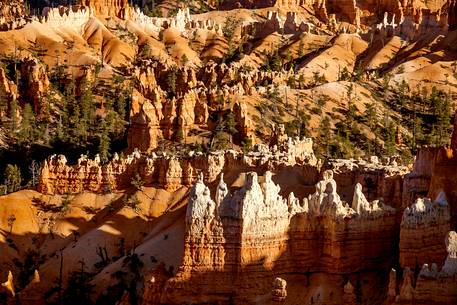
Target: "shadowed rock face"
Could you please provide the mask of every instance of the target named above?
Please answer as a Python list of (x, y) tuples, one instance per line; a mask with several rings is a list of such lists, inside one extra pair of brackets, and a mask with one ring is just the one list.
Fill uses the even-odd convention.
[(454, 0), (448, 0), (447, 4), (448, 6), (448, 22), (449, 28), (450, 30), (454, 30), (457, 29), (457, 2)]

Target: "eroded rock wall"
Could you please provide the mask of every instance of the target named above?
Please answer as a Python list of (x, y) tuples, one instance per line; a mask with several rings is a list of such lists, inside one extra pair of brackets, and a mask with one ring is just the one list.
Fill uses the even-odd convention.
[(26, 10), (25, 5), (23, 0), (15, 0), (11, 1), (0, 1), (0, 30), (8, 30), (15, 29), (24, 25), (26, 22), (25, 18), (26, 14)]
[(79, 193), (86, 190), (98, 193), (127, 188), (131, 186), (131, 181), (138, 175), (147, 185), (157, 185), (169, 190), (175, 190), (182, 186), (190, 186), (195, 180), (199, 173), (204, 173), (205, 181), (214, 182), (220, 174), (232, 170), (264, 170), (290, 166), (291, 167), (297, 164), (307, 164), (315, 167), (314, 171), (318, 172), (317, 162), (312, 149), (312, 140), (308, 138), (302, 139), (290, 139), (282, 151), (272, 150), (265, 146), (258, 146), (258, 150), (245, 154), (231, 150), (214, 152), (206, 154), (191, 152), (187, 155), (177, 156), (158, 155), (154, 153), (148, 156), (136, 151), (122, 159), (116, 154), (112, 160), (105, 164), (101, 164), (98, 155), (92, 160), (83, 155), (75, 165), (68, 165), (64, 155), (52, 156), (43, 163), (38, 187), (39, 191), (46, 194), (56, 194)]
[(404, 268), (408, 267), (412, 270), (419, 268), (426, 263), (433, 262), (442, 265), (446, 252), (442, 241), (451, 228), (450, 209), (444, 193), (441, 193), (433, 202), (426, 198), (419, 198), (411, 207), (407, 207), (404, 211), (401, 224), (399, 249), (400, 253), (399, 259), (400, 265)]
[[(330, 170), (324, 174), (324, 179), (317, 184), (315, 193), (299, 201), (292, 192), (286, 199), (280, 195), (280, 187), (273, 182), (271, 172), (266, 172), (261, 184), (256, 173), (248, 173), (244, 186), (231, 194), (222, 176), (213, 198), (201, 175), (190, 192), (186, 221), (185, 255), (177, 274), (165, 284), (159, 300), (164, 304), (180, 304), (186, 301), (199, 304), (219, 302), (223, 304), (254, 304), (259, 297), (269, 298), (272, 280), (279, 274), (287, 276), (301, 274), (303, 280), (312, 273), (320, 283), (328, 281), (326, 274), (333, 274), (343, 285), (322, 291), (317, 287), (310, 287), (308, 293), (303, 293), (304, 301), (319, 300), (327, 304), (341, 304), (342, 298), (351, 299), (354, 295), (350, 288), (351, 284), (344, 280), (344, 276), (369, 269), (382, 270), (389, 267), (393, 258), (391, 250), (395, 239), (395, 209), (376, 201), (368, 202), (363, 194), (361, 185), (357, 184), (350, 206), (341, 200), (336, 191), (336, 183)], [(287, 297), (291, 297), (291, 291), (287, 291)]]

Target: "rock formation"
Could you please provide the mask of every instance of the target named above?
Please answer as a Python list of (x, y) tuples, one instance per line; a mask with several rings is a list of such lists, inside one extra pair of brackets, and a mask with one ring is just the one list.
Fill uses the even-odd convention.
[[(447, 254), (445, 262), (440, 270), (436, 263), (423, 265), (416, 279), (414, 279), (414, 274), (407, 266), (403, 272), (403, 283), (399, 293), (396, 297), (394, 302), (387, 304), (453, 304), (457, 302), (457, 282), (456, 278), (457, 270), (457, 232), (451, 231), (446, 234), (445, 243)], [(415, 280), (415, 286), (412, 285)]]
[(436, 157), (439, 149), (432, 147), (425, 147), (420, 149), (417, 153), (413, 167), (412, 171), (405, 176), (403, 185), (402, 202), (402, 207), (405, 208), (409, 206), (414, 203), (417, 198), (425, 197), (427, 196), (431, 181)]
[(317, 163), (312, 148), (312, 140), (308, 138), (303, 139), (289, 140), (282, 151), (272, 151), (267, 147), (260, 152), (254, 151), (245, 154), (234, 151), (224, 151), (212, 152), (206, 155), (199, 153), (192, 152), (188, 155), (177, 158), (163, 154), (159, 156), (154, 153), (148, 156), (136, 151), (122, 159), (116, 154), (112, 160), (106, 164), (102, 165), (98, 156), (92, 160), (83, 155), (79, 159), (76, 165), (68, 166), (66, 157), (61, 155), (55, 155), (44, 161), (41, 170), (38, 188), (44, 194), (58, 194), (79, 193), (85, 190), (96, 192), (105, 192), (109, 190), (120, 190), (130, 187), (132, 179), (138, 174), (147, 185), (158, 185), (169, 190), (174, 190), (182, 186), (190, 186), (200, 172), (204, 174), (205, 181), (212, 182), (223, 172), (231, 168), (258, 169), (271, 169), (283, 166), (293, 166), (297, 164), (308, 164), (314, 167)]
[[(200, 303), (233, 301), (237, 304), (253, 304), (253, 300), (258, 296), (269, 294), (272, 279), (278, 274), (317, 273), (321, 272), (334, 273), (341, 275), (357, 272), (363, 273), (368, 268), (383, 269), (388, 267), (392, 254), (390, 250), (394, 241), (395, 209), (376, 201), (368, 202), (361, 191), (361, 186), (357, 184), (352, 203), (352, 208), (341, 200), (336, 191), (336, 183), (330, 170), (324, 174), (324, 179), (317, 184), (315, 193), (299, 201), (292, 192), (287, 199), (280, 195), (281, 188), (273, 182), (271, 173), (266, 171), (263, 183), (259, 183), (259, 176), (255, 173), (248, 173), (243, 187), (231, 194), (222, 176), (213, 199), (209, 188), (205, 185), (201, 175), (190, 192), (186, 218), (185, 252), (183, 261), (176, 276), (167, 282), (161, 295), (161, 302), (168, 304), (181, 304), (185, 300)], [(334, 291), (335, 295), (351, 294), (348, 287), (344, 290)], [(330, 301), (334, 292), (319, 296), (324, 300)], [(274, 295), (284, 296), (284, 289), (275, 288)], [(376, 240), (367, 241), (368, 236), (377, 236)], [(347, 230), (351, 230), (351, 238), (347, 234)], [(349, 258), (345, 253), (353, 253)], [(218, 280), (214, 282), (214, 275)]]
[(31, 103), (33, 105), (34, 111), (37, 115), (43, 114), (46, 110), (45, 98), (50, 88), (50, 82), (46, 73), (44, 66), (39, 63), (36, 59), (26, 59), (21, 65), (21, 75), (24, 75), (23, 80), (24, 84), (29, 90), (26, 91), (27, 96), (25, 96)]
[(274, 281), (273, 285), (273, 289), (271, 293), (272, 295), (271, 302), (272, 300), (271, 304), (285, 304), (285, 303), (287, 296), (287, 291), (286, 286), (287, 288), (287, 283), (284, 279), (278, 278), (277, 277)]
[[(0, 97), (4, 102), (8, 102), (14, 99), (17, 99), (18, 95), (18, 92), (17, 87), (12, 80), (8, 79), (4, 69), (0, 68)], [(1, 110), (0, 117), (5, 117), (6, 113), (7, 107), (5, 107)]]
[[(357, 120), (363, 105), (376, 105), (375, 115), (396, 111), (372, 92), (381, 89), (381, 75), (396, 78), (414, 75), (423, 86), (442, 85), (452, 93), (457, 82), (451, 61), (454, 57), (454, 33), (448, 31), (457, 29), (457, 5), (454, 0), (415, 1), (373, 0), (255, 0), (227, 1), (222, 5), (251, 8), (272, 7), (264, 10), (242, 10), (193, 14), (189, 8), (180, 8), (173, 17), (151, 17), (139, 9), (132, 10), (127, 1), (85, 0), (74, 6), (43, 9), (43, 15), (24, 18), (20, 1), (0, 5), (2, 29), (25, 28), (0, 33), (0, 52), (6, 63), (0, 69), (0, 119), (8, 124), (8, 102), (17, 98), (19, 107), (30, 102), (38, 119), (48, 105), (52, 109), (51, 130), (56, 125), (63, 95), (49, 81), (56, 51), (62, 50), (63, 80), (91, 78), (96, 123), (105, 119), (121, 90), (130, 113), (119, 115), (128, 127), (126, 157), (115, 154), (109, 162), (83, 155), (73, 165), (62, 155), (49, 156), (42, 164), (39, 181), (30, 210), (70, 232), (51, 232), (51, 224), (30, 233), (26, 230), (17, 236), (5, 237), (6, 263), (15, 268), (2, 288), (2, 294), (17, 296), (23, 304), (39, 304), (43, 297), (39, 287), (51, 286), (46, 273), (36, 274), (23, 293), (14, 290), (13, 280), (19, 267), (15, 257), (23, 259), (29, 246), (24, 240), (32, 239), (32, 246), (45, 242), (46, 268), (54, 268), (57, 248), (80, 249), (77, 233), (89, 240), (103, 232), (121, 238), (132, 233), (120, 220), (137, 224), (133, 249), (141, 260), (157, 248), (167, 255), (145, 265), (144, 279), (138, 280), (137, 294), (143, 294), (143, 304), (296, 304), (427, 304), (456, 304), (456, 233), (447, 233), (457, 225), (456, 168), (457, 130), (449, 147), (423, 147), (417, 153), (412, 170), (399, 157), (319, 161), (314, 154), (312, 138), (291, 137), (287, 134), (322, 133), (317, 121), (326, 116), (332, 119), (328, 130), (337, 131), (345, 119), (346, 95), (353, 84)], [(127, 255), (124, 248), (101, 263), (107, 264), (99, 270), (95, 255), (86, 262), (100, 275), (90, 279), (98, 285), (94, 295), (106, 295), (113, 273), (124, 267)], [(144, 215), (127, 207), (111, 212), (109, 200), (121, 200), (138, 178), (147, 186), (138, 196), (153, 212)], [(57, 212), (41, 210), (40, 202), (61, 198), (62, 194), (97, 206), (79, 205)], [(21, 206), (33, 191), (28, 189), (4, 198), (4, 210)], [(230, 137), (232, 150), (213, 151), (213, 141), (218, 131)], [(368, 122), (358, 122), (361, 138), (381, 146), (377, 133), (373, 139)], [(409, 142), (407, 126), (398, 126), (395, 140), (399, 151)], [(19, 71), (12, 71), (11, 42), (21, 46)], [(385, 59), (371, 71), (362, 70), (365, 59), (378, 55)], [(133, 293), (121, 291), (115, 302), (129, 305)], [(161, 195), (173, 198), (162, 214), (155, 219), (157, 206), (164, 205)], [(15, 145), (15, 133), (0, 129), (0, 144), (5, 133)], [(166, 256), (175, 256), (176, 261), (165, 266)], [(386, 38), (395, 36), (395, 43), (384, 45)], [(393, 88), (387, 88), (385, 97), (395, 96)], [(354, 147), (354, 155), (366, 152), (364, 148)], [(116, 213), (115, 227), (106, 223)], [(48, 94), (58, 98), (46, 105)], [(82, 71), (94, 71), (93, 77), (86, 77)], [(318, 98), (326, 104), (313, 107)], [(29, 147), (44, 146), (39, 140)], [(53, 235), (49, 246), (45, 234)], [(274, 60), (282, 63), (273, 69)], [(418, 117), (431, 115), (417, 112)]]
[(431, 262), (442, 264), (446, 254), (442, 241), (451, 228), (450, 215), (450, 208), (444, 193), (440, 193), (437, 199), (432, 202), (428, 199), (419, 198), (411, 207), (407, 207), (404, 211), (401, 224), (400, 239), (400, 265), (403, 267), (408, 267), (412, 270), (421, 266), (426, 263)]
[(77, 6), (73, 6), (65, 7), (61, 6), (56, 8), (45, 7), (42, 13), (41, 22), (46, 24), (53, 28), (58, 29), (62, 27), (71, 27), (76, 30), (80, 33), (82, 33), (85, 25), (93, 15), (91, 8)]
[(129, 2), (126, 0), (115, 1), (111, 0), (82, 0), (80, 4), (84, 6), (89, 7), (93, 10), (95, 14), (104, 17), (108, 16), (121, 18), (122, 19), (130, 19), (133, 9), (129, 6)]
[(447, 4), (448, 8), (448, 18), (447, 23), (448, 21), (449, 30), (453, 31), (453, 30), (457, 29), (457, 4), (455, 0), (448, 0)]
[(25, 6), (23, 0), (16, 0), (12, 1), (4, 2), (5, 1), (0, 2), (0, 30), (5, 31), (3, 30), (8, 30), (15, 29), (22, 26), (26, 23), (25, 18)]
[(11, 297), (14, 298), (16, 294), (15, 293), (15, 288), (13, 280), (13, 275), (11, 271), (8, 271), (8, 276), (6, 282), (5, 282), (1, 284), (0, 291), (3, 290), (5, 290), (7, 294), (7, 297)]
[(374, 158), (369, 162), (362, 160), (346, 160), (338, 159), (334, 160), (326, 166), (326, 169), (331, 169), (334, 173), (334, 178), (339, 186), (343, 200), (350, 200), (352, 197), (352, 189), (357, 182), (362, 185), (365, 191), (366, 197), (370, 200), (381, 198), (391, 206), (402, 209), (402, 197), (404, 193), (404, 180), (408, 175), (409, 170), (407, 166), (397, 165), (394, 160), (387, 160), (383, 163), (378, 160), (378, 158)]

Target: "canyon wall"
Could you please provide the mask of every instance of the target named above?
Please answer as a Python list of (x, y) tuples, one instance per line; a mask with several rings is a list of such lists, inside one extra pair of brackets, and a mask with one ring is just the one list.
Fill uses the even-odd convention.
[(457, 303), (457, 233), (454, 231), (450, 231), (445, 234), (445, 244), (441, 240), (442, 245), (445, 250), (444, 262), (439, 264), (435, 263), (424, 263), (421, 268), (416, 278), (414, 271), (408, 267), (404, 268), (402, 274), (401, 281), (397, 282), (394, 277), (391, 277), (391, 288), (386, 305), (444, 305)]
[(454, 0), (448, 0), (447, 4), (448, 12), (448, 20), (449, 30), (453, 31), (453, 30), (457, 29), (457, 2)]
[(400, 265), (404, 268), (408, 267), (412, 270), (420, 268), (426, 263), (434, 262), (441, 266), (444, 261), (446, 254), (445, 248), (442, 242), (444, 238), (451, 228), (450, 208), (443, 191), (433, 202), (426, 198), (419, 198), (412, 206), (405, 209), (403, 215), (400, 232), (400, 254), (399, 259)]
[[(311, 167), (316, 166), (317, 162), (312, 149), (312, 139), (306, 138), (301, 140), (297, 139), (288, 141), (285, 149), (281, 151), (272, 151), (267, 147), (262, 147), (261, 151), (255, 151), (245, 154), (231, 150), (212, 152), (207, 154), (192, 152), (183, 156), (168, 156), (164, 153), (158, 155), (154, 153), (148, 156), (136, 151), (124, 158), (120, 158), (116, 153), (112, 161), (102, 165), (97, 155), (93, 161), (85, 156), (81, 156), (76, 165), (67, 165), (67, 160), (64, 155), (52, 156), (43, 163), (39, 180), (38, 190), (45, 194), (64, 194), (79, 193), (86, 190), (98, 193), (129, 188), (133, 179), (137, 176), (148, 185), (157, 185), (168, 190), (175, 190), (182, 186), (190, 186), (199, 173), (203, 173), (207, 182), (215, 181), (221, 172), (246, 170), (251, 169), (264, 170), (297, 165), (298, 164)], [(319, 170), (315, 167), (315, 171)]]
[(95, 15), (102, 17), (117, 17), (123, 19), (129, 19), (133, 13), (133, 9), (130, 6), (128, 0), (83, 0), (79, 3), (83, 6), (89, 7), (93, 10)]
[[(234, 193), (230, 192), (222, 176), (213, 198), (201, 175), (191, 190), (186, 219), (185, 254), (177, 275), (166, 282), (160, 295), (160, 304), (181, 304), (186, 301), (195, 303), (244, 304), (255, 304), (256, 300), (269, 299), (273, 280), (278, 276), (286, 280), (292, 278), (306, 288), (297, 290), (287, 289), (286, 298), (299, 298), (308, 302), (322, 302), (326, 304), (340, 304), (343, 296), (347, 299), (354, 295), (350, 288), (359, 285), (365, 277), (367, 285), (361, 288), (361, 298), (367, 302), (371, 285), (379, 285), (387, 289), (388, 278), (383, 280), (378, 277), (379, 282), (371, 281), (376, 274), (375, 270), (381, 273), (392, 264), (393, 254), (391, 250), (395, 241), (395, 209), (378, 201), (368, 202), (363, 194), (361, 185), (357, 183), (350, 205), (342, 201), (337, 193), (332, 171), (325, 171), (323, 180), (317, 184), (315, 193), (300, 200), (290, 193), (286, 199), (280, 195), (281, 188), (272, 181), (272, 173), (266, 172), (261, 184), (256, 173), (248, 173), (244, 186)], [(383, 288), (373, 298), (381, 298)]]

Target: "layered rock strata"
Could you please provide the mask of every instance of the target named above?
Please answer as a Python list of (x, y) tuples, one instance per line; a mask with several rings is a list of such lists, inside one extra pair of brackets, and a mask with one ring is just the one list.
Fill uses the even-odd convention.
[(370, 162), (363, 160), (349, 160), (337, 159), (328, 164), (325, 168), (330, 169), (334, 172), (334, 178), (337, 182), (340, 195), (344, 201), (352, 199), (354, 185), (358, 183), (362, 185), (365, 193), (368, 200), (373, 200), (382, 198), (383, 202), (388, 202), (390, 206), (401, 209), (402, 205), (402, 199), (404, 187), (404, 177), (409, 175), (408, 173), (410, 170), (408, 166), (400, 165), (394, 160), (386, 160), (381, 163), (377, 157), (372, 157)]
[(89, 7), (93, 10), (95, 15), (98, 15), (104, 17), (108, 16), (113, 17), (117, 17), (123, 19), (129, 19), (133, 13), (133, 9), (130, 6), (128, 0), (83, 0), (79, 3), (84, 6)]
[[(81, 156), (76, 165), (68, 165), (65, 156), (52, 156), (43, 162), (39, 181), (38, 190), (45, 194), (58, 194), (79, 193), (83, 191), (102, 192), (125, 189), (131, 186), (131, 181), (138, 175), (146, 185), (157, 185), (168, 190), (175, 190), (182, 186), (190, 186), (199, 173), (203, 173), (207, 182), (215, 181), (221, 173), (231, 170), (264, 170), (300, 164), (315, 166), (317, 162), (312, 149), (312, 139), (307, 138), (303, 139), (289, 139), (282, 151), (272, 150), (265, 146), (257, 145), (257, 150), (246, 154), (232, 150), (213, 152), (206, 154), (191, 152), (187, 155), (179, 157), (168, 156), (164, 153), (158, 155), (154, 153), (148, 156), (136, 151), (122, 159), (116, 154), (112, 160), (106, 164), (101, 164), (98, 155), (93, 161), (85, 156)], [(318, 171), (316, 166), (314, 171)]]
[(25, 6), (23, 0), (14, 0), (9, 2), (4, 1), (0, 2), (0, 30), (10, 30), (18, 28), (26, 24), (25, 16), (26, 18), (26, 11)]
[(258, 296), (270, 295), (271, 283), (276, 276), (302, 275), (302, 280), (306, 281), (306, 275), (314, 274), (319, 278), (321, 272), (334, 275), (342, 283), (341, 287), (321, 293), (311, 286), (304, 296), (304, 301), (320, 300), (327, 304), (340, 304), (344, 294), (351, 299), (350, 285), (344, 280), (344, 276), (370, 269), (384, 270), (391, 264), (394, 239), (395, 209), (376, 201), (368, 202), (362, 192), (361, 185), (356, 185), (351, 205), (342, 202), (336, 191), (336, 183), (330, 170), (324, 174), (324, 179), (317, 184), (315, 193), (301, 200), (290, 194), (287, 199), (280, 195), (280, 187), (274, 183), (270, 172), (265, 173), (264, 182), (260, 184), (257, 173), (248, 173), (244, 186), (231, 194), (222, 176), (213, 198), (209, 189), (204, 183), (201, 175), (190, 193), (186, 221), (185, 254), (177, 275), (166, 283), (160, 298), (162, 304), (180, 304), (185, 301), (199, 304), (214, 303), (253, 304)]
[(435, 161), (439, 148), (431, 147), (424, 147), (418, 150), (413, 166), (412, 171), (404, 177), (402, 197), (402, 207), (405, 208), (414, 203), (416, 199), (426, 197), (430, 187)]
[(434, 305), (457, 304), (457, 232), (451, 231), (446, 234), (445, 243), (445, 247), (447, 254), (445, 261), (441, 268), (436, 263), (428, 264), (423, 264), (416, 280), (413, 273), (407, 266), (403, 272), (403, 277), (401, 286), (399, 287), (399, 291), (389, 304), (407, 305), (411, 304), (426, 305)]
[(453, 224), (457, 223), (457, 195), (455, 191), (457, 184), (457, 179), (455, 179), (455, 172), (457, 168), (457, 162), (456, 151), (455, 149), (442, 147), (438, 151), (434, 163), (432, 176), (430, 182), (430, 186), (428, 194), (428, 197), (433, 198), (437, 197), (441, 191), (445, 191), (450, 207), (451, 215)]
[(451, 228), (450, 208), (443, 191), (434, 202), (426, 198), (419, 198), (411, 207), (407, 207), (404, 211), (401, 224), (400, 237), (400, 245), (399, 243), (400, 253), (399, 260), (402, 267), (407, 267), (413, 270), (419, 269), (424, 264), (430, 262), (434, 262), (440, 265), (442, 264), (446, 255), (446, 251), (442, 241)]

